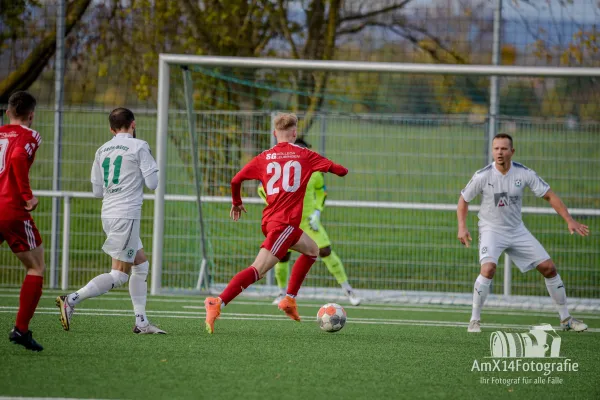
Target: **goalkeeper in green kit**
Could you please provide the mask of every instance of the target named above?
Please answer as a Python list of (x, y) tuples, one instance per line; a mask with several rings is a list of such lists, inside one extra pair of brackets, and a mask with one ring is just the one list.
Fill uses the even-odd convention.
[[(325, 230), (320, 221), (320, 215), (323, 210), (326, 197), (323, 172), (314, 172), (311, 177), (308, 183), (304, 199), (302, 221), (299, 227), (312, 238), (317, 244), (319, 248), (319, 255), (330, 272), (345, 291), (352, 305), (356, 306), (360, 304), (361, 300), (355, 295), (353, 290), (349, 283), (343, 264), (338, 256), (331, 248), (331, 242)], [(288, 252), (275, 267), (275, 274), (280, 293), (273, 303), (277, 305), (286, 294), (286, 289), (291, 252)], [(310, 145), (299, 137), (294, 144), (301, 147), (310, 148)], [(266, 203), (266, 194), (264, 188), (259, 185), (258, 190), (259, 195)]]

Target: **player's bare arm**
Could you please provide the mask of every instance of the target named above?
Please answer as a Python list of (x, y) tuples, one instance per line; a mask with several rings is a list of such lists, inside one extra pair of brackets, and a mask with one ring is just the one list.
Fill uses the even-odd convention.
[(243, 204), (239, 205), (232, 205), (230, 212), (230, 218), (234, 220), (234, 221), (238, 221), (241, 216), (241, 212), (248, 213)]
[(230, 217), (235, 221), (239, 220), (242, 212), (246, 213), (247, 212), (242, 203), (241, 192), (241, 186), (244, 181), (248, 180), (259, 179), (259, 177), (256, 173), (255, 162), (257, 158), (252, 159), (246, 166), (233, 177), (231, 181), (232, 207), (230, 211)]
[(241, 212), (247, 213), (246, 209), (242, 203), (241, 194), (241, 185), (244, 180), (244, 168), (233, 178), (231, 182), (232, 198), (232, 206), (230, 212), (230, 218), (235, 221), (238, 221), (241, 216)]
[(576, 233), (582, 236), (589, 236), (589, 230), (588, 226), (582, 224), (573, 219), (568, 210), (566, 206), (562, 201), (559, 196), (550, 189), (549, 189), (547, 193), (542, 197), (548, 201), (553, 208), (567, 223), (569, 232), (572, 234)]
[(461, 194), (458, 204), (457, 208), (458, 230), (458, 238), (461, 243), (467, 247), (469, 247), (472, 240), (470, 233), (467, 227), (466, 220), (468, 212), (468, 204)]
[(29, 212), (33, 211), (37, 208), (38, 204), (39, 203), (37, 198), (34, 195), (30, 200), (26, 201), (25, 210), (29, 211)]

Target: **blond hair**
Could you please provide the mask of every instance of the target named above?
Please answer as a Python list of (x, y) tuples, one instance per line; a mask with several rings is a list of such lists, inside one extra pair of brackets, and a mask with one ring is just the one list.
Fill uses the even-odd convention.
[(274, 119), (274, 126), (277, 131), (287, 131), (297, 127), (298, 119), (296, 115), (292, 113), (278, 113)]

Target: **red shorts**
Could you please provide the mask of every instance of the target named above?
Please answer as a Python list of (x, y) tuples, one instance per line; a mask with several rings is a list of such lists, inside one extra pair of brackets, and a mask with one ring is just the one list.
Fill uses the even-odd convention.
[(35, 225), (33, 220), (0, 220), (0, 245), (5, 241), (8, 243), (13, 253), (18, 253), (32, 250), (41, 245), (42, 241), (40, 234)]
[(298, 242), (303, 233), (303, 232), (300, 228), (278, 222), (271, 222), (262, 225), (262, 231), (266, 238), (260, 247), (268, 250), (279, 259), (283, 258), (291, 247)]

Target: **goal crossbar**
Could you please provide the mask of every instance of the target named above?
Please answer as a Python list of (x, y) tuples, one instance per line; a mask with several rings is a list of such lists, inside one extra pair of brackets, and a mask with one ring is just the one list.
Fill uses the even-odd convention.
[(449, 64), (398, 63), (382, 62), (365, 62), (282, 59), (278, 58), (227, 57), (215, 56), (199, 56), (168, 54), (159, 54), (159, 65), (197, 65), (213, 67), (266, 68), (303, 70), (310, 70), (352, 72), (372, 72), (429, 74), (476, 75), (558, 77), (593, 77), (600, 76), (600, 68), (586, 67), (538, 67)]

